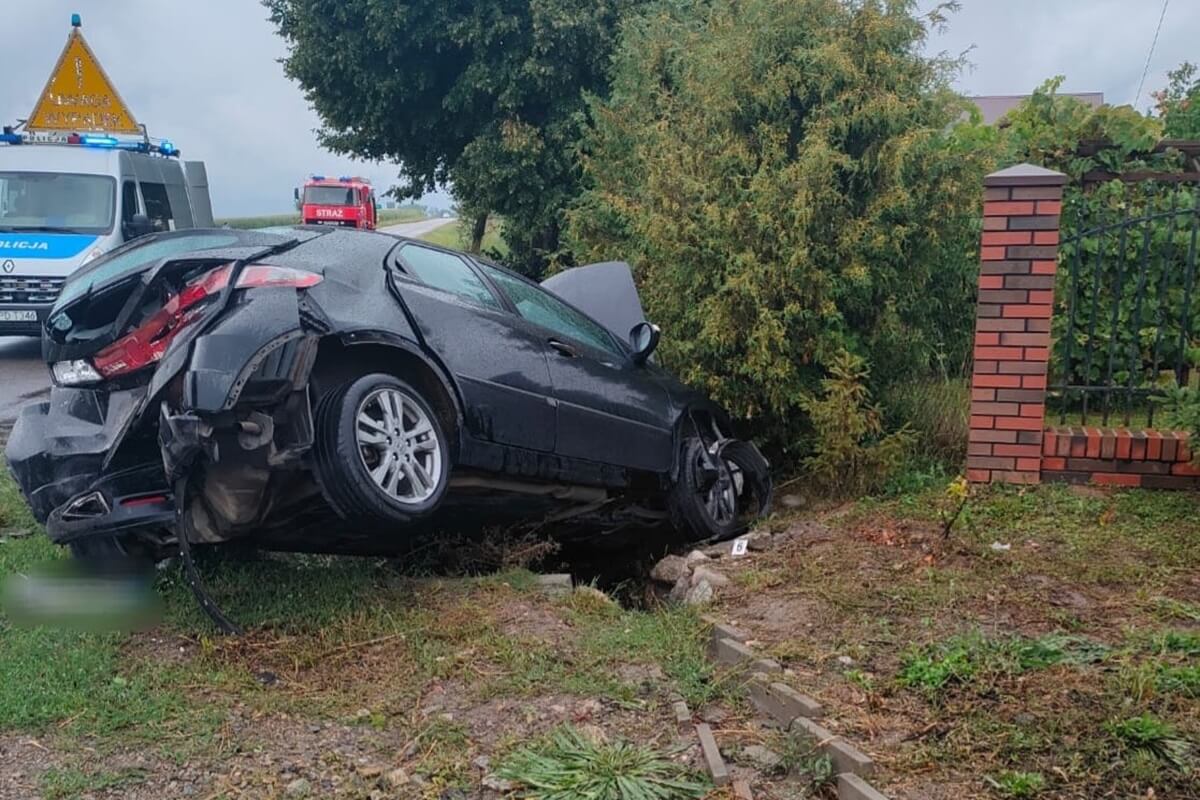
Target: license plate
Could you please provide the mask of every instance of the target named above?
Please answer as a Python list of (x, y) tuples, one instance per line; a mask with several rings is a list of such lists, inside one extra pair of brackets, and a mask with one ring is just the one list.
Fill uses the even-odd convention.
[(0, 322), (37, 322), (37, 317), (36, 311), (32, 310), (0, 310)]

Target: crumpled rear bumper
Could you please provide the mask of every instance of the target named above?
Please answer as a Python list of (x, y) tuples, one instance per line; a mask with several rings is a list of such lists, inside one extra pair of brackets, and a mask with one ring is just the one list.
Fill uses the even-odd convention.
[(25, 407), (13, 427), (5, 452), (6, 462), (37, 520), (46, 525), (49, 538), (61, 544), (86, 536), (109, 534), (134, 528), (168, 525), (174, 515), (174, 507), (156, 449), (125, 448), (119, 459), (109, 459), (110, 452), (121, 443), (144, 396), (145, 388), (111, 391), (54, 386), (48, 401)]

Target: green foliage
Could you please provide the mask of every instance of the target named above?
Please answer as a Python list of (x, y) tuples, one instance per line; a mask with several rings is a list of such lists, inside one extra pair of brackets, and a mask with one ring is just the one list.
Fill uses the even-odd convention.
[[(1142, 115), (1129, 106), (1091, 106), (1073, 97), (1057, 94), (1065, 77), (1059, 76), (1043, 82), (1030, 97), (1005, 116), (998, 142), (1002, 164), (1027, 162), (1063, 172), (1076, 182), (1088, 171), (1100, 168), (1119, 173), (1128, 169), (1179, 167), (1179, 161), (1175, 155), (1155, 155), (1150, 152), (1162, 136), (1162, 124), (1153, 118)], [(1093, 155), (1080, 155), (1080, 144), (1101, 145)]]
[(1142, 715), (1110, 723), (1108, 729), (1127, 751), (1146, 753), (1159, 760), (1181, 768), (1185, 768), (1190, 764), (1192, 747), (1190, 743), (1184, 739), (1180, 738), (1174, 726), (1148, 713)]
[(497, 771), (497, 775), (522, 786), (521, 796), (538, 800), (573, 800), (584, 797), (596, 800), (679, 800), (704, 797), (709, 788), (708, 782), (656, 751), (622, 742), (596, 742), (583, 736), (573, 728), (564, 726), (554, 732), (543, 742), (519, 750), (509, 756)]
[(1037, 797), (1047, 785), (1042, 773), (1006, 770), (999, 773), (996, 778), (986, 777), (987, 782), (993, 787), (1000, 796), (1017, 800), (1024, 800)]
[(1200, 75), (1196, 65), (1189, 62), (1185, 62), (1176, 69), (1168, 73), (1168, 86), (1154, 94), (1157, 104), (1157, 112), (1162, 120), (1165, 137), (1171, 139), (1200, 139)]
[(802, 405), (842, 350), (871, 356), (880, 385), (944, 363), (965, 364), (973, 315), (980, 181), (994, 162), (978, 144), (993, 133), (954, 124), (967, 106), (946, 87), (955, 64), (921, 55), (927, 29), (910, 2), (815, 0), (718, 0), (700, 4), (677, 1), (660, 3), (627, 21), (615, 59), (611, 96), (593, 101), (584, 164), (589, 187), (569, 214), (571, 241), (580, 260), (621, 257), (633, 263), (648, 315), (663, 326), (662, 361), (785, 449), (800, 450), (809, 425)]
[(1052, 667), (1060, 664), (1081, 665), (1094, 663), (1108, 656), (1108, 648), (1085, 638), (1053, 634), (1034, 639), (1019, 637), (989, 638), (977, 633), (970, 633), (909, 651), (904, 657), (898, 679), (900, 685), (918, 690), (933, 699), (955, 685), (964, 686), (975, 683), (985, 687), (999, 678)]
[(887, 387), (881, 392), (880, 398), (887, 429), (898, 429), (907, 425), (915, 435), (912, 451), (918, 470), (934, 474), (935, 479), (947, 477), (945, 473), (959, 470), (965, 461), (969, 427), (970, 389), (968, 381), (960, 378), (944, 378), (933, 377), (923, 380), (907, 381)]
[(805, 399), (802, 404), (816, 432), (812, 455), (805, 459), (804, 467), (830, 491), (853, 494), (881, 486), (901, 463), (912, 442), (912, 434), (907, 428), (885, 435), (879, 408), (871, 403), (866, 381), (869, 376), (861, 358), (844, 351), (829, 364), (830, 377), (822, 379), (822, 396)]
[(395, 190), (398, 197), (416, 197), (440, 184), (450, 183), (465, 217), (497, 212), (509, 222), (504, 231), (514, 265), (536, 274), (557, 251), (562, 209), (578, 190), (577, 144), (584, 119), (584, 93), (606, 94), (609, 61), (622, 15), (641, 0), (594, 0), (567, 2), (516, 0), (476, 0), (460, 3), (377, 0), (265, 0), (271, 19), (288, 46), (284, 70), (301, 88), (322, 119), (321, 143), (332, 150), (367, 160), (399, 162), (401, 183)]

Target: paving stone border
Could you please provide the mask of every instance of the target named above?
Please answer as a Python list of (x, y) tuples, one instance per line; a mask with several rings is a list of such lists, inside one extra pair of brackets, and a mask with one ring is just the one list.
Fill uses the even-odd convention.
[[(867, 781), (875, 772), (875, 764), (870, 756), (815, 721), (823, 716), (823, 708), (818, 701), (780, 682), (772, 680), (772, 675), (783, 670), (773, 659), (760, 658), (746, 643), (750, 638), (737, 628), (709, 617), (704, 617), (712, 626), (708, 654), (714, 662), (748, 673), (747, 691), (753, 705), (776, 722), (781, 728), (808, 740), (814, 748), (830, 759), (837, 776), (837, 793), (840, 800), (888, 800), (887, 796), (877, 790)], [(720, 777), (710, 769), (715, 785), (729, 783), (729, 774), (708, 725), (696, 725), (707, 765), (719, 764)]]

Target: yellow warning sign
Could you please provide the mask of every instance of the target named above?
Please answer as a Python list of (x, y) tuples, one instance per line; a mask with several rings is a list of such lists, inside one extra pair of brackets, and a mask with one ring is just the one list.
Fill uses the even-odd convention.
[(141, 129), (85, 41), (81, 31), (76, 27), (72, 31), (55, 68), (26, 125), (27, 130), (120, 133), (140, 134)]

